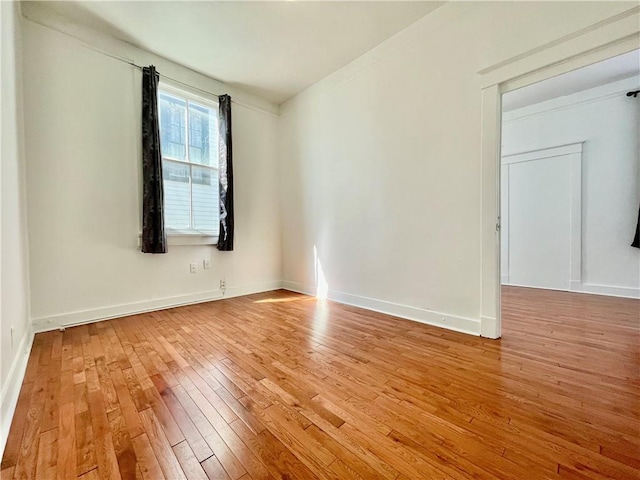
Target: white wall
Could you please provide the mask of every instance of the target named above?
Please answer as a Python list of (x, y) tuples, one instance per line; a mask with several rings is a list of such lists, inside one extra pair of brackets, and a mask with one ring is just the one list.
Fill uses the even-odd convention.
[(24, 170), (24, 155), (22, 107), (21, 36), (18, 7), (15, 2), (0, 2), (1, 48), (1, 87), (0, 94), (1, 116), (0, 125), (1, 162), (0, 265), (0, 381), (1, 388), (0, 409), (0, 455), (4, 448), (26, 364), (27, 356), (33, 336), (28, 309), (28, 270)]
[(331, 298), (478, 334), (480, 330), (481, 194), (480, 186), (481, 79), (477, 72), (561, 38), (634, 6), (629, 3), (520, 2), (470, 3), (450, 2), (285, 104), (281, 109), (283, 260), (285, 287), (310, 292), (316, 291), (318, 265), (313, 258), (316, 250)]
[[(177, 304), (219, 298), (219, 279), (226, 278), (227, 296), (279, 288), (281, 276), (281, 256), (277, 174), (277, 115), (235, 104), (232, 111), (233, 125), (236, 222), (235, 252), (219, 252), (212, 246), (171, 246), (167, 255), (142, 254), (138, 246), (141, 211), (139, 123), (141, 96), (141, 72), (135, 68), (97, 52), (69, 36), (24, 19), (25, 112), (30, 253), (31, 314), (36, 330)], [(175, 79), (209, 91), (220, 92), (223, 87), (219, 83), (158, 57), (118, 42), (99, 39), (100, 48), (127, 57), (142, 65), (155, 64), (159, 71)], [(211, 258), (211, 270), (202, 270), (204, 258)], [(190, 262), (198, 263), (198, 274), (190, 274)]]
[[(508, 112), (503, 115), (503, 154), (507, 155), (583, 141), (582, 167), (582, 283), (570, 286), (574, 290), (636, 297), (640, 297), (640, 250), (630, 246), (634, 236), (640, 195), (640, 143), (638, 130), (640, 123), (640, 100), (625, 96), (627, 91), (639, 89), (640, 78), (635, 77)], [(516, 91), (508, 95), (518, 95)]]

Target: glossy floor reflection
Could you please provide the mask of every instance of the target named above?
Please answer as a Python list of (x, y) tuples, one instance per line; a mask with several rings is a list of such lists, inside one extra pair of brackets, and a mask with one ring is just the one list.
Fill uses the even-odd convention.
[(632, 300), (507, 287), (504, 291), (504, 338), (496, 342), (284, 291), (260, 294), (117, 319), (36, 336), (2, 464), (2, 478), (118, 478), (305, 479), (324, 478), (345, 479), (520, 478), (636, 478), (640, 464), (640, 348), (639, 335), (640, 301)]

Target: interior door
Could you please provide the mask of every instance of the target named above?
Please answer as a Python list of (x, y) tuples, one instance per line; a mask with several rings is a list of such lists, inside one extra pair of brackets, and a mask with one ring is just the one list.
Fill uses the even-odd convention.
[(575, 246), (576, 225), (581, 214), (579, 208), (576, 215), (576, 190), (580, 196), (580, 185), (574, 185), (581, 180), (575, 171), (580, 165), (580, 155), (565, 149), (546, 149), (538, 151), (504, 157), (502, 167), (502, 282), (506, 284), (565, 290), (571, 290), (572, 270), (580, 266), (575, 266)]

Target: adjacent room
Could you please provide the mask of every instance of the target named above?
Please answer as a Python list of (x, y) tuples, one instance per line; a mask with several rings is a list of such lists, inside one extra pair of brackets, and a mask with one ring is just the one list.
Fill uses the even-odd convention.
[(0, 430), (1, 479), (437, 479), (640, 479), (640, 9), (637, 2), (233, 1), (13, 1), (1, 1)]
[(500, 190), (501, 206), (500, 221), (503, 340), (527, 342), (529, 352), (560, 362), (567, 368), (554, 373), (557, 382), (571, 382), (579, 371), (591, 374), (598, 372), (614, 378), (632, 378), (637, 372), (636, 357), (638, 317), (637, 303), (640, 296), (640, 277), (638, 241), (638, 213), (635, 205), (640, 177), (640, 148), (638, 130), (640, 123), (640, 51), (636, 50), (505, 93), (502, 98), (502, 117)]
[(640, 298), (639, 250), (633, 246), (638, 217), (634, 203), (638, 192), (640, 146), (637, 131), (640, 124), (640, 98), (637, 92), (640, 87), (640, 51), (635, 50), (528, 86), (503, 95), (501, 173), (501, 280), (503, 285), (549, 289), (633, 298)]

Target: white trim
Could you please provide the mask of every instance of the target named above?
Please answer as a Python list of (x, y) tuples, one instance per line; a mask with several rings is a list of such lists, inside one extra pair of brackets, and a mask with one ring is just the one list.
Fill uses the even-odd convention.
[(553, 147), (547, 147), (539, 149), (510, 154), (506, 154), (502, 156), (502, 165), (517, 163), (554, 157), (572, 154), (581, 153), (583, 142), (575, 143)]
[[(161, 76), (158, 87), (158, 93), (166, 92), (168, 94), (183, 99), (189, 100), (195, 103), (200, 103), (216, 111), (219, 107), (218, 97), (213, 94), (203, 95), (203, 91), (197, 90), (193, 87), (182, 84), (179, 84), (172, 80)], [(200, 93), (193, 93), (197, 91)]]
[(499, 85), (495, 85), (482, 90), (481, 158), (481, 275), (480, 279), (481, 291), (481, 304), (480, 317), (482, 325), (481, 332), (489, 338), (499, 338), (501, 330), (501, 297), (500, 280), (501, 268), (500, 264), (501, 250), (500, 230), (495, 227), (500, 225), (500, 199), (501, 163), (500, 155), (502, 130), (501, 125), (501, 97)]
[(582, 143), (573, 146), (579, 150), (569, 154), (570, 168), (570, 282), (582, 282), (582, 218), (583, 214), (582, 201)]
[[(200, 233), (175, 233), (167, 232), (167, 246), (179, 246), (202, 245), (217, 245), (219, 237), (216, 235), (208, 235)], [(137, 247), (141, 249), (142, 243), (142, 235), (140, 232), (137, 239)]]
[[(519, 81), (513, 89), (523, 86), (521, 77), (544, 71), (543, 75), (547, 78), (607, 58), (606, 53), (598, 59), (589, 58), (584, 64), (579, 59), (605, 49), (616, 49), (614, 55), (637, 49), (638, 34), (640, 30), (640, 7), (635, 6), (597, 23), (586, 27), (494, 65), (481, 69), (478, 73), (481, 77), (482, 88), (514, 81)], [(529, 83), (535, 83), (543, 78), (537, 78)], [(623, 45), (621, 53), (616, 46)]]
[(581, 294), (619, 297), (623, 298), (640, 299), (640, 288), (636, 288), (590, 284), (586, 284), (579, 282), (574, 283), (572, 282), (570, 290), (557, 288), (543, 287), (535, 287), (528, 285), (524, 285), (512, 283), (507, 283), (503, 285), (505, 286), (523, 288), (547, 290), (564, 292), (568, 293)]
[[(277, 104), (234, 86), (224, 83), (181, 64), (157, 55), (146, 49), (138, 47), (88, 26), (72, 23), (57, 15), (52, 15), (46, 10), (22, 2), (20, 6), (22, 18), (34, 24), (62, 35), (95, 52), (125, 63), (135, 63), (139, 65), (156, 65), (160, 71), (171, 77), (181, 85), (186, 85), (194, 91), (205, 92), (215, 96), (226, 94), (230, 94), (235, 105), (275, 117), (279, 116)], [(170, 82), (167, 77), (162, 77)]]
[(500, 152), (501, 122), (501, 94), (637, 49), (640, 44), (640, 8), (635, 6), (614, 16), (503, 62), (479, 71), (482, 97), (481, 159), (481, 311), (482, 333), (488, 332), (500, 336), (501, 329), (500, 308), (500, 235), (495, 235), (495, 224), (499, 219), (501, 156)]
[(254, 294), (277, 290), (282, 289), (282, 280), (273, 280), (273, 281), (237, 287), (227, 287), (225, 291), (224, 298), (230, 298)]
[(506, 283), (502, 286), (512, 287), (523, 288), (543, 290), (556, 291), (570, 293), (580, 293), (582, 292), (577, 292), (570, 290), (572, 289), (559, 288), (536, 286), (527, 285), (515, 283)]
[(613, 286), (592, 284), (572, 281), (571, 284), (571, 292), (603, 295), (620, 297), (640, 299), (640, 288)]
[[(477, 319), (462, 317), (396, 303), (330, 290), (327, 294), (327, 299), (340, 303), (406, 319), (471, 335), (480, 335), (480, 321)], [(290, 281), (282, 281), (282, 288), (291, 291), (316, 296), (316, 288), (314, 287)]]
[(504, 81), (501, 85), (503, 93), (515, 90), (571, 71), (637, 50), (640, 46), (640, 37), (637, 33), (632, 35), (582, 54), (577, 55), (555, 63), (549, 66), (532, 71), (519, 77)]
[(480, 334), (483, 337), (492, 339), (496, 339), (501, 337), (501, 332), (498, 328), (499, 323), (496, 318), (488, 317), (481, 317), (480, 320), (481, 329)]
[(27, 330), (23, 336), (17, 348), (17, 352), (8, 374), (6, 381), (2, 386), (0, 405), (0, 458), (3, 455), (12, 421), (16, 408), (19, 395), (25, 375), (29, 357), (33, 343), (34, 337), (34, 332), (31, 326), (27, 325)]
[(227, 298), (280, 289), (281, 281), (272, 281), (259, 284), (227, 288), (224, 295), (220, 289), (190, 294), (136, 302), (107, 307), (65, 313), (31, 319), (36, 333), (53, 330), (120, 317), (181, 306), (207, 302)]
[(636, 90), (640, 85), (640, 76), (634, 75), (625, 79), (616, 81), (564, 96), (554, 98), (523, 107), (511, 110), (507, 112), (503, 112), (503, 122), (507, 122), (532, 117), (550, 112), (568, 109), (581, 105), (585, 105), (610, 99), (621, 95), (631, 90)]
[[(510, 183), (511, 179), (509, 166), (501, 165), (500, 186), (505, 188), (506, 192), (502, 190), (498, 206), (499, 210), (499, 216), (500, 230), (499, 234), (500, 248), (500, 265), (501, 283), (505, 283), (505, 276), (507, 282), (509, 281), (510, 263), (510, 229), (511, 225), (510, 218), (510, 206), (511, 190)], [(508, 272), (505, 274), (502, 272)]]

